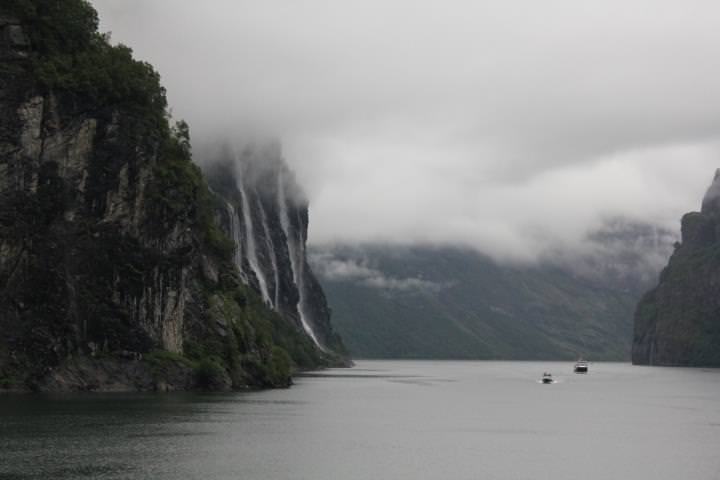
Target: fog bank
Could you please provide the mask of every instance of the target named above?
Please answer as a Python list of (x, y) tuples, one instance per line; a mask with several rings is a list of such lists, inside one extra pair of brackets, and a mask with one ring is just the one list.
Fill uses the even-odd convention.
[(114, 41), (129, 44), (140, 58), (150, 61), (161, 73), (175, 117), (189, 120), (194, 142), (205, 143), (229, 138), (280, 137), (285, 155), (304, 186), (311, 205), (310, 242), (317, 244), (337, 242), (437, 243), (469, 246), (501, 260), (533, 261), (552, 249), (584, 250), (588, 234), (614, 217), (643, 221), (677, 231), (682, 212), (697, 209), (720, 161), (720, 6), (716, 2), (655, 0), (589, 2), (451, 1), (368, 0), (363, 2), (285, 1), (94, 0), (104, 30), (110, 30)]

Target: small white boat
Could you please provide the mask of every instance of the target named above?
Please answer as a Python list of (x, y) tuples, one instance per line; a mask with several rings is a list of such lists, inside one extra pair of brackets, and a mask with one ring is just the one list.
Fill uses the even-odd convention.
[(588, 364), (586, 361), (582, 360), (578, 360), (574, 366), (574, 373), (584, 374), (588, 373)]
[(546, 373), (543, 374), (541, 381), (544, 384), (550, 384), (554, 383), (554, 381), (552, 377), (552, 374), (546, 372)]

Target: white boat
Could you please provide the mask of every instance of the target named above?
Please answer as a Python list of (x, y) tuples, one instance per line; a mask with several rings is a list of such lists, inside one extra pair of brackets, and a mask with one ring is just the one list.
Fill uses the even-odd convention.
[(584, 374), (588, 373), (588, 364), (586, 361), (582, 360), (578, 360), (574, 366), (574, 373), (577, 373)]
[(549, 384), (554, 383), (554, 381), (551, 374), (546, 372), (546, 373), (543, 374), (541, 381), (544, 384)]

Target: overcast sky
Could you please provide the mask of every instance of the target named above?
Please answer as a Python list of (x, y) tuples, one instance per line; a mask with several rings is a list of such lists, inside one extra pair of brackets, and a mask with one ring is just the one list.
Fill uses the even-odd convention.
[(697, 208), (720, 160), (720, 2), (648, 0), (559, 1), (261, 0), (94, 0), (104, 31), (112, 31), (112, 41), (126, 43), (161, 72), (174, 116), (188, 120), (196, 143), (221, 136), (276, 135), (282, 139), (285, 153), (311, 200), (310, 240), (317, 244), (335, 241), (441, 242), (468, 245), (500, 258), (531, 259), (549, 246), (581, 247), (584, 235), (608, 218), (624, 216), (678, 229), (680, 214)]

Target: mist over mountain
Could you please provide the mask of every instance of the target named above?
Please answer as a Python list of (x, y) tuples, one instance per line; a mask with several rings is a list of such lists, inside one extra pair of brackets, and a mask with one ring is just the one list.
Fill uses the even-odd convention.
[(234, 244), (233, 260), (243, 282), (253, 287), (261, 296), (265, 304), (306, 334), (324, 352), (344, 353), (342, 341), (333, 331), (330, 321), (330, 314), (323, 292), (307, 262), (306, 246), (309, 221), (308, 203), (301, 188), (282, 155), (280, 143), (272, 142), (264, 144), (233, 147), (222, 143), (214, 154), (203, 152), (201, 157), (210, 188), (224, 203), (219, 212), (220, 225)]
[(628, 360), (630, 355), (633, 312), (640, 297), (656, 280), (660, 269), (672, 250), (675, 235), (652, 226), (616, 219), (588, 238), (594, 254), (584, 256), (556, 255), (533, 265), (499, 263), (470, 249), (390, 246), (384, 245), (339, 246), (312, 249), (310, 259), (325, 288), (335, 324), (353, 355), (363, 358), (572, 359), (583, 356), (596, 360)]
[(680, 216), (694, 207), (718, 158), (720, 84), (714, 80), (720, 73), (720, 8), (712, 2), (692, 1), (688, 4), (668, 0), (608, 1), (592, 5), (565, 0), (542, 3), (492, 0), (483, 2), (455, 1), (267, 2), (219, 0), (211, 3), (169, 0), (93, 0), (101, 15), (101, 29), (112, 32), (111, 40), (132, 45), (138, 57), (151, 61), (161, 72), (175, 116), (191, 122), (195, 147), (224, 138), (277, 136), (312, 205), (311, 245), (380, 243), (400, 245), (447, 245), (473, 249), (500, 262), (534, 264), (556, 251), (591, 255), (586, 238), (618, 217), (676, 232)]
[[(159, 351), (214, 365), (221, 388), (287, 384), (292, 368), (345, 363), (343, 343), (329, 321), (332, 306), (358, 355), (564, 358), (582, 353), (600, 358), (628, 357), (628, 311), (670, 255), (679, 216), (704, 186), (704, 173), (720, 154), (720, 86), (712, 80), (720, 68), (714, 48), (720, 9), (703, 2), (692, 15), (668, 0), (652, 4), (656, 16), (646, 21), (646, 1), (630, 5), (614, 0), (599, 9), (561, 0), (548, 7), (491, 1), (478, 6), (461, 0), (450, 9), (437, 3), (396, 0), (341, 6), (312, 1), (308, 5), (267, 3), (256, 6), (223, 0), (209, 6), (195, 2), (96, 0), (103, 24), (89, 3), (13, 0), (0, 18), (2, 141), (0, 276), (6, 284), (1, 298), (3, 328), (13, 332), (0, 353), (28, 386), (61, 388), (70, 380), (83, 385), (99, 351), (132, 360)], [(715, 191), (711, 188), (700, 216), (683, 222), (684, 243), (711, 221)], [(192, 384), (192, 373), (183, 360), (172, 357), (178, 389)], [(141, 388), (154, 386), (146, 363)], [(91, 364), (67, 363), (76, 354)], [(330, 306), (318, 280), (328, 284)], [(674, 46), (658, 57), (657, 45)]]

